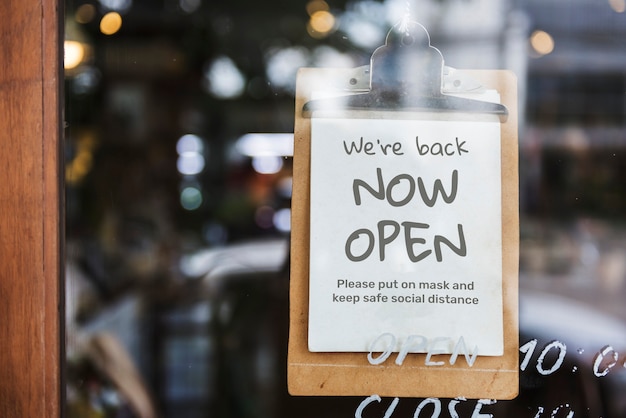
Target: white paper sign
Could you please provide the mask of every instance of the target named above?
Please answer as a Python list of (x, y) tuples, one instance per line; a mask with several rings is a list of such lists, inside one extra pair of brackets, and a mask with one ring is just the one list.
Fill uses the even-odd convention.
[(367, 352), (378, 337), (387, 332), (395, 337), (395, 352), (411, 336), (416, 352), (433, 352), (452, 353), (461, 336), (469, 351), (478, 348), (478, 355), (503, 355), (500, 123), (497, 119), (467, 120), (332, 118), (313, 117), (311, 121), (310, 270), (309, 350), (317, 352)]

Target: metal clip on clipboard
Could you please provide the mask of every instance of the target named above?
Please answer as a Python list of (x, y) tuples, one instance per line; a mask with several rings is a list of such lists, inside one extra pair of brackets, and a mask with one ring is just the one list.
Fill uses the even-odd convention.
[[(357, 75), (349, 79), (349, 84), (354, 87), (361, 84), (359, 78), (369, 73), (369, 85), (365, 92), (327, 99), (310, 100), (303, 105), (303, 116), (310, 117), (314, 110), (360, 110), (364, 109), (394, 111), (408, 110), (438, 112), (482, 113), (498, 115), (503, 122), (509, 114), (507, 108), (501, 104), (459, 97), (443, 93), (444, 77), (444, 61), (441, 52), (430, 44), (430, 37), (426, 29), (418, 23), (411, 22), (404, 25), (397, 24), (387, 34), (385, 45), (376, 49), (371, 57), (369, 70), (364, 66), (356, 69)], [(445, 67), (447, 74), (453, 69)]]

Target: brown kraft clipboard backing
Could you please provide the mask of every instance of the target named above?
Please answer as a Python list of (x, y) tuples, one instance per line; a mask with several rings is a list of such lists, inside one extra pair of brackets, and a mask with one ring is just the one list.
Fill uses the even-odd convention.
[(462, 357), (453, 365), (448, 364), (449, 355), (432, 356), (432, 360), (446, 361), (444, 366), (425, 366), (425, 354), (409, 354), (401, 366), (394, 364), (393, 355), (379, 366), (368, 363), (367, 353), (315, 353), (308, 350), (307, 339), (309, 300), (309, 206), (311, 121), (302, 112), (303, 105), (310, 100), (313, 91), (326, 89), (335, 82), (340, 83), (351, 73), (344, 69), (320, 69), (304, 68), (299, 71), (296, 89), (294, 141), (290, 291), (290, 322), (288, 356), (288, 389), (290, 394), (305, 396), (369, 396), (373, 394), (389, 397), (429, 397), (483, 399), (512, 399), (518, 395), (519, 364), (518, 305), (519, 218), (518, 213), (518, 151), (517, 88), (516, 77), (512, 72), (503, 70), (462, 70), (488, 89), (496, 89), (509, 113), (505, 122), (501, 123), (502, 238), (504, 355), (495, 357), (479, 356), (471, 368)]

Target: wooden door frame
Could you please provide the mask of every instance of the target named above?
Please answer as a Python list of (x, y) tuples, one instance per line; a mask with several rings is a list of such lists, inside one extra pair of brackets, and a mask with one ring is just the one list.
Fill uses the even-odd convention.
[(0, 417), (61, 417), (64, 401), (63, 380), (64, 339), (63, 334), (64, 235), (62, 134), (63, 100), (62, 88), (63, 2), (59, 0), (12, 0), (0, 2), (0, 15), (3, 21), (0, 27), (0, 49), (2, 56), (0, 67), (0, 169), (2, 176), (0, 183), (0, 373)]

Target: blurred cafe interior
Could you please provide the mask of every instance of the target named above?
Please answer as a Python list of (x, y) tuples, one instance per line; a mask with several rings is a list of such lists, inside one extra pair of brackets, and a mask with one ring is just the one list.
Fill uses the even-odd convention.
[[(296, 72), (303, 67), (355, 68), (368, 65), (372, 52), (384, 42), (388, 29), (408, 16), (428, 28), (432, 45), (441, 51), (447, 66), (459, 69), (508, 69), (517, 75), (519, 106), (520, 282), (520, 345), (536, 338), (539, 347), (557, 339), (567, 344), (566, 370), (542, 379), (531, 366), (520, 373), (520, 396), (482, 408), (494, 416), (539, 417), (625, 417), (626, 413), (626, 175), (626, 4), (624, 0), (86, 0), (66, 0), (65, 40), (66, 326), (66, 411), (68, 417), (238, 418), (352, 416), (362, 399), (291, 397), (286, 390), (290, 219)], [(411, 416), (419, 400), (403, 401), (393, 416)], [(599, 367), (598, 351), (616, 360)], [(379, 410), (371, 409), (371, 416), (384, 416), (384, 401)]]

